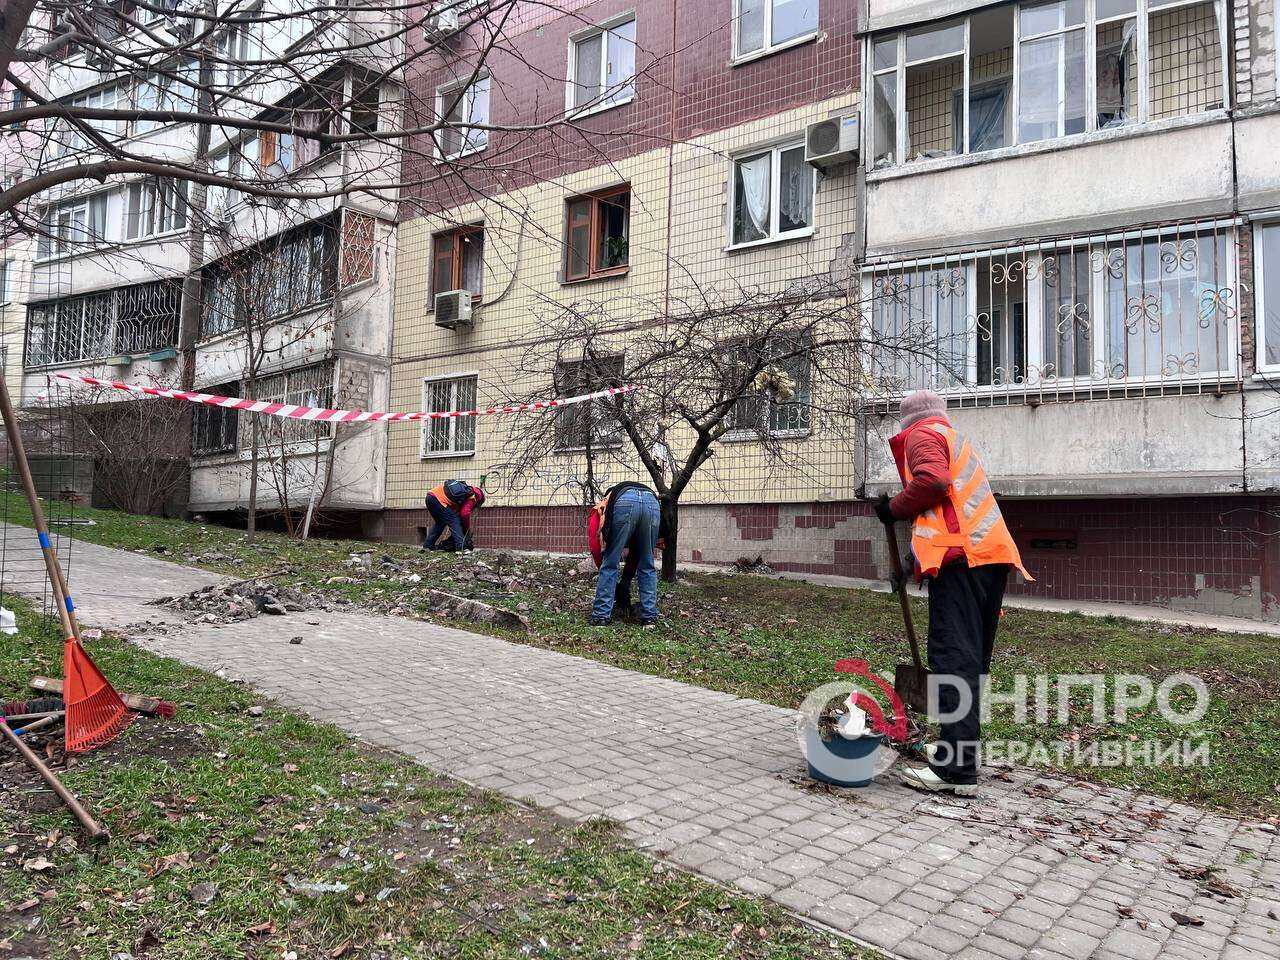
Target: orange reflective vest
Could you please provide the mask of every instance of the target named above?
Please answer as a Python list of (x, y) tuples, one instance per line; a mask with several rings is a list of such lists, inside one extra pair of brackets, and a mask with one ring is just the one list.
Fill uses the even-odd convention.
[[(913, 521), (912, 550), (919, 564), (922, 577), (937, 573), (948, 549), (954, 547), (962, 550), (969, 567), (993, 564), (1011, 564), (1029, 581), (1034, 580), (1023, 566), (1018, 549), (1006, 525), (977, 454), (967, 439), (946, 423), (935, 422), (922, 425), (922, 429), (936, 430), (948, 443), (951, 482), (946, 495), (961, 531), (953, 534), (948, 527), (942, 502), (917, 516)], [(900, 464), (905, 484), (911, 481), (910, 470), (905, 461)]]
[(428, 495), (435, 498), (442, 506), (451, 509), (456, 509), (457, 505), (450, 500), (445, 490), (445, 483), (441, 484), (430, 490)]

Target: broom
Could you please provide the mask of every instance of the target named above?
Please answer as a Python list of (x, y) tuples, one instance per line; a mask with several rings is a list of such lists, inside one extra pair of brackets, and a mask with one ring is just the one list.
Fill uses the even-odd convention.
[(32, 515), (64, 636), (64, 661), (65, 745), (68, 753), (85, 751), (108, 742), (128, 726), (131, 716), (119, 694), (114, 690), (79, 642), (79, 629), (60, 565), (49, 539), (45, 517), (34, 484), (22, 439), (21, 432), (2, 371), (0, 371), (0, 405), (11, 450)]

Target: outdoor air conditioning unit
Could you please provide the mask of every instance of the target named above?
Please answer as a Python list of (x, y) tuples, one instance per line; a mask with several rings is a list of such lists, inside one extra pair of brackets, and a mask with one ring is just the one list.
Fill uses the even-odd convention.
[(473, 294), (466, 290), (455, 290), (436, 294), (434, 302), (435, 325), (452, 330), (461, 326), (468, 327), (472, 326)]
[(854, 161), (859, 150), (860, 128), (858, 115), (844, 117), (835, 117), (809, 124), (806, 131), (805, 148), (805, 160), (815, 167), (824, 168)]
[(428, 40), (440, 40), (458, 33), (460, 29), (460, 16), (456, 7), (451, 7), (428, 17), (424, 21), (424, 32)]

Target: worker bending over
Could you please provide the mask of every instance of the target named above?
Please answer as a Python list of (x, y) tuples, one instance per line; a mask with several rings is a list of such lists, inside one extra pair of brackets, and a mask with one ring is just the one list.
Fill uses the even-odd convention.
[(604, 626), (611, 622), (619, 591), (619, 567), (624, 551), (628, 551), (627, 572), (622, 579), (622, 592), (629, 604), (629, 586), (632, 575), (638, 582), (641, 625), (651, 626), (657, 623), (657, 574), (653, 559), (654, 550), (659, 539), (661, 513), (657, 497), (647, 486), (633, 482), (625, 482), (613, 486), (593, 509), (596, 530), (601, 541), (600, 571), (589, 625)]
[[(928, 583), (929, 625), (927, 647), (930, 673), (937, 679), (937, 708), (942, 719), (940, 740), (927, 749), (929, 768), (903, 770), (902, 782), (916, 789), (971, 795), (976, 793), (980, 740), (979, 701), (981, 679), (989, 672), (1005, 587), (1010, 570), (1016, 567), (1029, 580), (974, 447), (950, 424), (942, 396), (922, 389), (904, 397), (900, 407), (900, 432), (889, 441), (904, 488), (892, 501), (882, 494), (875, 511), (884, 524), (912, 520), (911, 550), (914, 557), (916, 579)], [(969, 692), (968, 708), (959, 712), (962, 689)]]
[[(465, 535), (461, 519), (461, 512), (465, 504), (475, 497), (476, 489), (464, 481), (453, 479), (444, 482), (431, 490), (425, 499), (425, 504), (434, 523), (422, 545), (425, 550), (439, 549), (438, 542), (447, 529), (450, 533), (455, 550), (465, 543)], [(461, 546), (462, 552), (467, 552), (465, 546)]]

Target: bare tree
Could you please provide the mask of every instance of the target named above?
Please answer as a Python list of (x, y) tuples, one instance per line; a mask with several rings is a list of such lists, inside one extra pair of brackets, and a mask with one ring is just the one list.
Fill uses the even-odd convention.
[[(538, 386), (511, 399), (525, 401), (635, 384), (638, 390), (564, 409), (550, 417), (509, 420), (509, 457), (498, 469), (516, 487), (545, 471), (552, 452), (577, 451), (585, 460), (584, 503), (600, 495), (598, 477), (602, 464), (632, 474), (636, 462), (659, 495), (665, 540), (661, 576), (670, 582), (677, 574), (680, 500), (711, 462), (718, 464), (710, 483), (729, 484), (744, 457), (761, 477), (778, 468), (794, 477), (817, 476), (834, 455), (852, 458), (857, 418), (884, 369), (885, 358), (926, 349), (912, 334), (894, 338), (872, 332), (857, 293), (822, 278), (785, 292), (739, 289), (727, 294), (704, 290), (671, 302), (666, 312), (641, 313), (649, 304), (576, 304), (546, 309), (546, 336), (526, 350), (511, 381)], [(642, 317), (622, 324), (617, 316)]]

